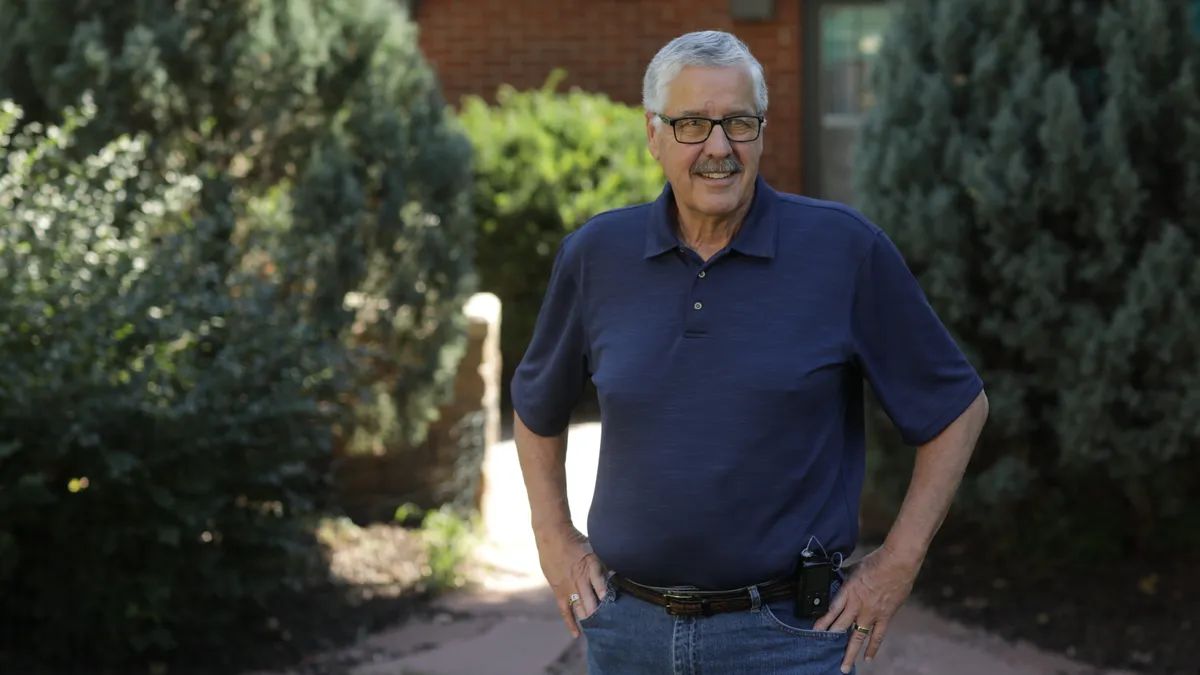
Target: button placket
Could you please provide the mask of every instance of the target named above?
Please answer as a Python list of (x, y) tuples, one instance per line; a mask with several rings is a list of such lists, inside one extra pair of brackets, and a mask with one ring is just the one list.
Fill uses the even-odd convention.
[(711, 282), (707, 281), (708, 272), (706, 263), (700, 263), (700, 269), (693, 271), (693, 280), (691, 290), (691, 309), (688, 313), (688, 318), (685, 323), (685, 336), (692, 337), (704, 337), (708, 332), (705, 327), (706, 322), (705, 318), (710, 308), (706, 307), (705, 297), (706, 291), (702, 286)]

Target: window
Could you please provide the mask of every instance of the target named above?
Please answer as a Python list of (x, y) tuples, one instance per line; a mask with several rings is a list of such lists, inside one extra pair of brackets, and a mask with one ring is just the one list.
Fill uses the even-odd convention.
[(816, 197), (853, 204), (853, 151), (863, 113), (874, 103), (869, 80), (871, 70), (890, 16), (890, 9), (884, 2), (865, 0), (852, 1), (828, 0), (814, 2), (810, 0), (806, 23), (805, 110), (805, 192)]

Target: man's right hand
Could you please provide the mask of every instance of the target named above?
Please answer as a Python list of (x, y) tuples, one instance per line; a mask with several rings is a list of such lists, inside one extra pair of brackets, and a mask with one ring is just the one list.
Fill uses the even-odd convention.
[[(573, 637), (578, 638), (580, 631), (577, 621), (591, 615), (607, 592), (604, 566), (592, 550), (587, 538), (572, 525), (535, 530), (542, 571), (555, 595), (562, 617)], [(572, 594), (579, 594), (579, 600), (571, 603)]]

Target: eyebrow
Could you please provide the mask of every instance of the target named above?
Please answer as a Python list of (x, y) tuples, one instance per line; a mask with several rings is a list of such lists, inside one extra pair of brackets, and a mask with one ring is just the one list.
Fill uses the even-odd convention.
[[(705, 111), (697, 109), (688, 109), (680, 112), (676, 117), (705, 117), (707, 116)], [(748, 110), (736, 110), (731, 112), (727, 115), (728, 117), (739, 116), (753, 116), (756, 114)]]

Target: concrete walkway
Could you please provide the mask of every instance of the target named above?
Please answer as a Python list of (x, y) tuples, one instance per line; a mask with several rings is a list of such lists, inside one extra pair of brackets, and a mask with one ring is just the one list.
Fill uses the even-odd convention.
[[(438, 615), (431, 621), (411, 624), (373, 636), (357, 649), (371, 660), (347, 671), (352, 675), (586, 675), (584, 640), (571, 640), (541, 573), (529, 523), (529, 510), (512, 441), (499, 444), (489, 454), (486, 470), (488, 490), (483, 510), (490, 540), (480, 553), (486, 570), (480, 588), (440, 601)], [(942, 619), (910, 601), (898, 614), (876, 661), (869, 666), (859, 661), (858, 673), (869, 675), (1118, 675), (1111, 671), (1100, 671), (1022, 644), (1010, 644), (988, 634)], [(572, 513), (579, 528), (584, 530), (594, 480), (599, 437), (599, 424), (591, 423), (572, 427), (568, 452), (568, 490)]]

